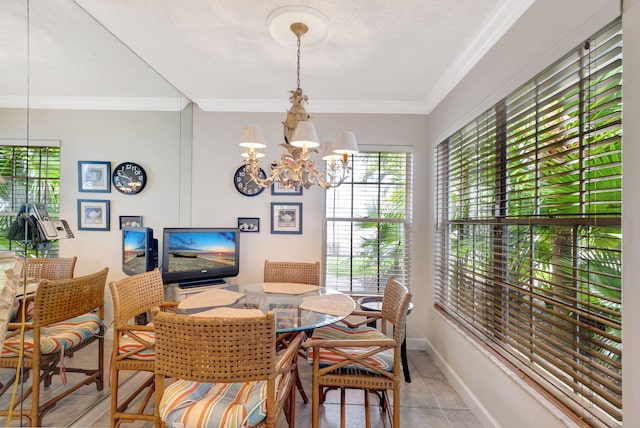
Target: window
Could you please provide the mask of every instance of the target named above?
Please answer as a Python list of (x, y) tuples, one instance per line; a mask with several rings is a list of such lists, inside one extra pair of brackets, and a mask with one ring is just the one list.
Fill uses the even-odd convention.
[(435, 275), (437, 308), (460, 323), (484, 343), (549, 392), (569, 413), (595, 427), (622, 427), (621, 257), (622, 145), (622, 29), (618, 20), (444, 141), (436, 148), (436, 244)]
[(365, 151), (352, 156), (352, 171), (347, 180), (340, 186), (326, 191), (326, 254), (325, 258), (326, 286), (348, 293), (361, 294), (382, 294), (388, 278), (393, 275), (399, 281), (410, 287), (412, 210), (412, 156), (411, 152), (387, 151)]
[[(21, 206), (26, 203), (44, 203), (51, 216), (56, 217), (59, 211), (60, 163), (60, 147), (58, 141), (39, 141), (28, 144), (25, 140), (0, 140), (0, 174), (7, 183), (0, 185), (0, 250), (12, 250), (24, 254), (25, 247), (24, 243), (19, 241), (10, 241), (6, 239), (8, 230)], [(45, 254), (38, 255), (56, 257), (57, 253), (57, 240)], [(27, 247), (29, 254), (35, 254), (34, 249)]]

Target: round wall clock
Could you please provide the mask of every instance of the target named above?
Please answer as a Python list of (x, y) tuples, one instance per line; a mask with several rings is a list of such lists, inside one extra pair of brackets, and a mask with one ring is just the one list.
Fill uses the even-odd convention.
[[(242, 194), (246, 196), (255, 196), (261, 193), (264, 189), (264, 188), (256, 184), (254, 180), (251, 177), (246, 171), (246, 165), (242, 165), (241, 167), (237, 169), (234, 175), (234, 184), (237, 190)], [(261, 167), (258, 176), (261, 180), (262, 179), (266, 178), (266, 174)]]
[(115, 188), (122, 193), (132, 195), (141, 192), (144, 188), (147, 182), (147, 176), (145, 170), (138, 164), (131, 162), (123, 162), (114, 168), (112, 175), (112, 182)]

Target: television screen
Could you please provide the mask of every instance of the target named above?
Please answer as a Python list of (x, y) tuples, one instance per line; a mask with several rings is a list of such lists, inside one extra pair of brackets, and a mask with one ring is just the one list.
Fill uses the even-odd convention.
[(153, 236), (153, 229), (144, 227), (122, 227), (122, 269), (125, 274), (132, 275), (152, 270), (158, 266), (157, 259), (158, 261), (158, 242)]
[(181, 288), (210, 284), (225, 283), (224, 278), (237, 276), (239, 272), (239, 238), (240, 234), (238, 228), (165, 228), (163, 232), (162, 255), (162, 274), (164, 283), (178, 283)]

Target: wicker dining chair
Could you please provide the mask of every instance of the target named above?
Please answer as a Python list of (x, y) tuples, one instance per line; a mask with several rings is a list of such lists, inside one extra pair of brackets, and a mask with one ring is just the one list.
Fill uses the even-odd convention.
[[(299, 332), (284, 352), (276, 358), (276, 334), (274, 313), (270, 311), (265, 315), (254, 309), (235, 309), (233, 315), (227, 315), (223, 318), (201, 317), (190, 315), (163, 313), (154, 314), (153, 320), (156, 334), (156, 359), (155, 364), (156, 384), (156, 426), (183, 426), (187, 427), (222, 426), (246, 426), (274, 428), (279, 415), (285, 410), (290, 426), (294, 425), (295, 411), (293, 380), (293, 369), (298, 347), (303, 339), (305, 333)], [(165, 378), (175, 378), (174, 382), (165, 387)]]
[[(263, 282), (296, 283), (320, 286), (320, 262), (276, 262), (265, 260), (263, 278)], [(296, 368), (295, 374), (296, 386), (304, 402), (308, 403), (308, 398)], [(289, 338), (285, 335), (280, 335), (280, 341), (277, 345), (282, 344), (286, 345)], [(306, 350), (301, 348), (300, 355), (302, 358), (306, 358)], [(309, 337), (312, 332), (308, 332)]]
[(299, 283), (313, 285), (320, 285), (320, 262), (273, 262), (265, 259), (263, 282)]
[(77, 257), (60, 258), (26, 258), (27, 268), (26, 272), (29, 279), (47, 279), (52, 280), (73, 278)]
[[(378, 394), (384, 415), (388, 416), (392, 427), (400, 428), (400, 386), (402, 382), (401, 353), (401, 345), (404, 339), (407, 314), (411, 296), (407, 288), (392, 277), (387, 282), (380, 312), (367, 312), (368, 317), (365, 324), (380, 318), (381, 330), (364, 325), (356, 329), (343, 328), (338, 326), (333, 330), (317, 329), (311, 338), (308, 360), (313, 365), (312, 374), (312, 427), (317, 428), (319, 424), (319, 403), (324, 402), (327, 389), (341, 389), (341, 428), (345, 423), (345, 389), (361, 389), (365, 391), (365, 408), (366, 426), (370, 428), (369, 399), (369, 392), (374, 392)], [(393, 408), (391, 416), (387, 390), (393, 391)], [(393, 325), (393, 332), (387, 335), (387, 324)]]
[[(41, 280), (38, 284), (35, 296), (35, 304), (32, 321), (21, 323), (10, 323), (8, 329), (0, 356), (0, 367), (18, 369), (21, 365), (31, 373), (32, 383), (13, 406), (20, 417), (28, 420), (30, 426), (42, 426), (42, 420), (46, 412), (54, 407), (56, 403), (85, 385), (95, 382), (98, 390), (103, 390), (104, 362), (104, 294), (108, 267), (98, 272), (77, 278), (54, 280)], [(88, 368), (71, 367), (68, 363), (62, 364), (62, 359), (96, 341), (98, 342), (96, 368)], [(57, 375), (66, 377), (66, 373), (81, 373), (85, 375), (81, 377), (68, 377), (67, 380), (78, 379), (76, 384), (47, 392), (47, 401), (40, 403), (40, 382), (46, 388), (51, 385), (52, 376)], [(31, 407), (17, 411), (18, 406), (22, 406), (31, 394)], [(6, 393), (12, 383), (7, 383), (0, 391), (0, 395)], [(10, 408), (0, 410), (0, 416), (9, 416)], [(24, 342), (20, 337), (24, 325)]]
[[(151, 421), (155, 420), (152, 410), (148, 413), (144, 412), (154, 392), (153, 383), (154, 379), (155, 339), (153, 325), (135, 325), (130, 322), (138, 315), (155, 309), (176, 311), (177, 302), (164, 302), (164, 289), (161, 274), (157, 268), (152, 271), (137, 274), (109, 284), (112, 297), (114, 312), (114, 329), (111, 362), (111, 426), (118, 426), (122, 423), (138, 420)], [(148, 379), (141, 386), (126, 397), (118, 397), (120, 373), (124, 370), (149, 373)], [(128, 409), (131, 404), (146, 388), (147, 392), (136, 412)]]

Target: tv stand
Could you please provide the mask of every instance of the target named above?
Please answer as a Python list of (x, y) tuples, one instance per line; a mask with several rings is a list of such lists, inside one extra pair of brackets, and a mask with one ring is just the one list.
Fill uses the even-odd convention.
[(165, 285), (165, 298), (170, 301), (180, 302), (192, 295), (196, 294), (213, 289), (218, 288), (223, 288), (228, 285), (226, 282), (216, 285), (209, 281), (206, 283), (192, 286), (184, 288), (180, 287), (180, 284), (176, 283)]
[(218, 278), (216, 279), (209, 279), (190, 281), (179, 283), (178, 286), (179, 288), (184, 289), (213, 285), (223, 285), (227, 282), (222, 278)]

